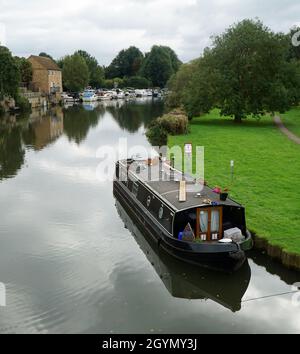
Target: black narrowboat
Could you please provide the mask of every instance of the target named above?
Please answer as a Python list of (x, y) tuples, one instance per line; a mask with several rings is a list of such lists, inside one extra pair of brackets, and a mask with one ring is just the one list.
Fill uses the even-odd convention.
[(241, 268), (233, 274), (222, 273), (207, 269), (194, 266), (176, 259), (157, 246), (150, 235), (139, 227), (139, 223), (129, 215), (129, 211), (124, 208), (116, 197), (116, 208), (121, 219), (124, 223), (124, 227), (130, 232), (147, 259), (152, 266), (171, 296), (175, 298), (193, 300), (201, 300), (206, 301), (211, 300), (232, 311), (237, 312), (241, 310), (241, 301), (247, 290), (251, 279), (251, 270), (248, 262), (246, 261)]
[(175, 257), (186, 262), (217, 270), (231, 272), (240, 268), (246, 260), (245, 252), (251, 249), (253, 245), (252, 237), (246, 227), (245, 208), (228, 197), (226, 201), (221, 201), (220, 195), (207, 186), (202, 186), (200, 193), (195, 190), (195, 180), (181, 173), (159, 158), (151, 160), (138, 160), (130, 159), (117, 162), (114, 184), (114, 193), (124, 208), (130, 211), (140, 225), (150, 234), (160, 247)]

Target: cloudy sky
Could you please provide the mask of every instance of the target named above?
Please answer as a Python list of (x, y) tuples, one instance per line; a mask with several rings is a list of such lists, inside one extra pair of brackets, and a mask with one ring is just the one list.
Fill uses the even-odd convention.
[(144, 52), (148, 51), (153, 44), (159, 44), (168, 45), (175, 49), (182, 61), (188, 61), (200, 55), (203, 49), (210, 44), (210, 36), (221, 32), (231, 24), (242, 19), (259, 17), (267, 25), (274, 30), (286, 31), (293, 26), (300, 23), (300, 0), (159, 0), (63, 0), (59, 1), (41, 0), (0, 0), (0, 41), (8, 46), (15, 55), (26, 56), (45, 51), (56, 58), (72, 53), (78, 49), (85, 49), (97, 58), (100, 64), (107, 65), (120, 50), (131, 45), (137, 46)]

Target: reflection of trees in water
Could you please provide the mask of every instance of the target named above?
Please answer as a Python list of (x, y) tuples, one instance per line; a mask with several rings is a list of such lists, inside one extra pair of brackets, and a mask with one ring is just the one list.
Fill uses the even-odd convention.
[(20, 170), (24, 162), (25, 155), (25, 151), (23, 147), (21, 136), (21, 126), (13, 126), (8, 129), (5, 125), (4, 127), (0, 127), (0, 180), (7, 178), (14, 177), (19, 169)]
[(78, 144), (85, 140), (90, 129), (96, 127), (106, 111), (110, 112), (121, 128), (135, 133), (142, 125), (148, 126), (151, 121), (162, 114), (163, 108), (162, 102), (142, 103), (134, 102), (126, 103), (122, 106), (119, 103), (115, 106), (107, 107), (100, 105), (90, 111), (81, 106), (74, 106), (64, 110), (60, 107), (56, 107), (47, 111), (34, 111), (31, 115), (14, 117), (10, 116), (0, 121), (0, 180), (15, 176), (24, 163), (26, 148), (31, 148), (38, 151), (55, 142), (64, 131), (70, 141), (74, 141)]
[(97, 126), (99, 119), (103, 116), (105, 111), (103, 107), (100, 106), (93, 110), (87, 110), (80, 106), (74, 106), (64, 110), (64, 131), (70, 141), (74, 141), (78, 144), (85, 140), (87, 136), (90, 129)]
[(45, 112), (34, 111), (31, 115), (21, 115), (17, 117), (13, 116), (8, 116), (0, 121), (0, 180), (7, 178), (14, 177), (21, 168), (24, 163), (25, 155), (25, 148), (32, 148), (35, 150), (40, 150), (56, 140), (63, 132), (63, 114), (61, 108), (58, 107)]
[(163, 112), (163, 101), (152, 101), (146, 104), (145, 103), (139, 104), (135, 101), (130, 102), (126, 102), (122, 105), (107, 106), (107, 111), (111, 113), (113, 117), (121, 128), (126, 130), (131, 133), (137, 132), (143, 125), (146, 127), (150, 124), (153, 119), (159, 117)]

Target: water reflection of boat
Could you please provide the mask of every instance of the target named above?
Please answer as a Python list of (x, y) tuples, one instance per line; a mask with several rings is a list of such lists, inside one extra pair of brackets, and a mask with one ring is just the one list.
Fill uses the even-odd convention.
[(157, 243), (147, 234), (139, 229), (129, 214), (129, 210), (125, 210), (120, 201), (117, 198), (116, 203), (117, 210), (127, 229), (131, 232), (139, 246), (144, 253), (169, 292), (173, 297), (196, 300), (195, 299), (211, 300), (235, 312), (241, 310), (241, 301), (249, 285), (251, 275), (251, 271), (248, 262), (244, 263), (243, 267), (232, 275), (216, 272), (186, 264), (170, 256), (158, 247)]
[(88, 111), (93, 111), (98, 105), (98, 103), (96, 102), (92, 102), (88, 103), (83, 103), (83, 105), (82, 105), (85, 110)]

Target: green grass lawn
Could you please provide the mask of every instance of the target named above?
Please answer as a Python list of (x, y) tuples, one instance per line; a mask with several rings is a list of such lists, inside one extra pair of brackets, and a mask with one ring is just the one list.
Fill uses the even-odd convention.
[[(230, 196), (246, 206), (248, 228), (256, 234), (269, 240), (271, 244), (280, 246), (289, 252), (300, 254), (300, 146), (288, 140), (273, 124), (271, 117), (265, 117), (259, 121), (249, 118), (241, 124), (234, 123), (232, 119), (220, 118), (218, 111), (215, 110), (209, 114), (192, 120), (190, 134), (183, 136), (169, 136), (169, 146), (178, 145), (182, 146), (187, 142), (193, 142), (194, 148), (196, 145), (205, 147), (205, 178), (211, 186), (230, 187)], [(233, 184), (231, 184), (230, 171), (230, 160), (235, 160), (235, 176)]]
[(280, 116), (285, 125), (289, 130), (295, 134), (300, 137), (300, 107), (297, 107), (284, 114), (280, 114)]

